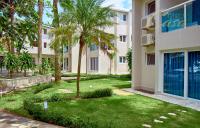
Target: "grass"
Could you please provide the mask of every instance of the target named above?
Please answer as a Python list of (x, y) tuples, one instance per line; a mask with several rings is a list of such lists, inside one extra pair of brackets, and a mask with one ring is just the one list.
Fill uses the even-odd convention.
[[(49, 103), (49, 111), (61, 111), (65, 115), (69, 115), (78, 116), (84, 119), (88, 119), (98, 123), (99, 128), (141, 128), (143, 124), (150, 124), (154, 128), (200, 128), (200, 122), (199, 120), (200, 116), (200, 112), (190, 109), (171, 104), (157, 100), (138, 95), (122, 96), (115, 95), (107, 98), (91, 99), (77, 100), (73, 100), (65, 102), (55, 102)], [(97, 89), (108, 88), (114, 89), (127, 88), (131, 87), (130, 79), (124, 77), (122, 78), (105, 78), (90, 80), (81, 81), (81, 93), (92, 91)], [(22, 104), (24, 99), (35, 94), (33, 94), (35, 87), (26, 89), (26, 91), (21, 91), (9, 94), (0, 99), (0, 108), (8, 110), (24, 116), (29, 116), (27, 112), (23, 109)], [(36, 95), (44, 97), (48, 97), (56, 93), (61, 93), (60, 89), (67, 89), (72, 91), (72, 94), (65, 94), (71, 96), (75, 96), (76, 88), (76, 82), (68, 83), (63, 81), (58, 85), (53, 86), (53, 87), (40, 92)], [(166, 116), (169, 118), (162, 124), (157, 124), (152, 121), (155, 119), (159, 119), (160, 116)], [(166, 114), (170, 112), (177, 113), (177, 117), (173, 117)], [(177, 111), (178, 109), (187, 111), (186, 113), (182, 113)]]

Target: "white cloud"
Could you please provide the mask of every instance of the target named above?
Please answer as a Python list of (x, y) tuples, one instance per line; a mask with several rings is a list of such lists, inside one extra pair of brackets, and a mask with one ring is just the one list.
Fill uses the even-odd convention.
[(131, 0), (105, 0), (104, 4), (102, 5), (104, 6), (108, 6), (112, 5), (113, 7), (120, 8), (131, 9)]

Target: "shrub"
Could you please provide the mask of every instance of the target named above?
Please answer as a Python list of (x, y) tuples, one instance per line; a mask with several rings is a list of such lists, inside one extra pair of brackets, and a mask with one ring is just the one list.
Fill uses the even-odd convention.
[(83, 96), (83, 98), (87, 99), (90, 98), (94, 98), (107, 97), (112, 96), (112, 89), (107, 88), (105, 89), (99, 89), (92, 92), (86, 92)]
[(69, 96), (68, 98), (66, 94), (54, 94), (47, 100), (50, 102), (59, 102), (63, 101), (70, 100)]
[(52, 88), (53, 87), (53, 83), (48, 83), (50, 84), (42, 84), (44, 85), (39, 84), (37, 85), (34, 91), (34, 94), (38, 93), (49, 88)]
[(9, 73), (11, 79), (13, 76), (13, 72), (18, 69), (19, 65), (19, 61), (15, 54), (9, 53), (10, 52), (6, 53), (6, 55), (4, 61), (4, 65), (5, 65), (7, 70), (9, 70), (9, 72), (10, 74)]
[(20, 54), (19, 58), (20, 62), (20, 66), (21, 70), (25, 71), (24, 72), (24, 76), (26, 76), (26, 71), (30, 69), (34, 69), (33, 59), (31, 55), (27, 52), (22, 52), (24, 53)]
[(42, 102), (41, 101), (42, 98), (38, 97), (31, 97), (27, 99), (25, 99), (23, 105), (25, 110), (27, 110), (29, 114), (33, 116), (34, 119), (58, 125), (70, 128), (97, 128), (97, 127), (96, 123), (94, 123), (88, 120), (84, 120), (76, 116), (69, 116), (65, 115), (61, 112), (57, 111), (53, 111), (47, 110), (45, 111), (43, 108), (38, 102)]
[(42, 60), (41, 71), (42, 74), (48, 74), (50, 72), (51, 68), (50, 62), (49, 62), (48, 58), (46, 58)]
[(132, 49), (129, 49), (127, 53), (126, 58), (128, 63), (129, 71), (132, 71)]

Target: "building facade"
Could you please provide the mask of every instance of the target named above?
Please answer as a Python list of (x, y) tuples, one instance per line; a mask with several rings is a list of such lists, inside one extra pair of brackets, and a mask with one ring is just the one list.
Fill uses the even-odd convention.
[(156, 93), (160, 93), (173, 96), (195, 99), (200, 100), (200, 32), (200, 0), (133, 0), (133, 63), (133, 88), (137, 90), (143, 90)]
[[(54, 50), (50, 48), (51, 40), (51, 39), (48, 34), (51, 29), (51, 27), (45, 26), (43, 26), (42, 35), (42, 59), (47, 59), (52, 62), (54, 61)], [(33, 42), (33, 44), (31, 47), (28, 43), (25, 47), (30, 54), (32, 55), (34, 63), (37, 64), (38, 64), (38, 50), (37, 41)]]
[[(97, 46), (96, 45), (86, 46), (83, 51), (81, 73), (100, 74), (127, 74), (129, 73), (128, 66), (126, 59), (126, 55), (129, 49), (132, 45), (131, 41), (131, 37), (132, 29), (131, 31), (132, 19), (132, 15), (131, 11), (116, 9), (112, 10), (116, 12), (116, 16), (112, 18), (115, 24), (111, 27), (104, 28), (104, 31), (108, 33), (115, 34), (117, 37), (117, 39), (111, 42), (115, 45), (116, 49), (117, 47), (117, 52), (113, 59), (111, 59)], [(63, 61), (64, 65), (63, 68), (63, 72), (70, 72), (75, 73), (77, 72), (78, 60), (79, 45), (74, 45), (76, 46), (69, 47), (65, 47), (64, 50), (64, 56)]]

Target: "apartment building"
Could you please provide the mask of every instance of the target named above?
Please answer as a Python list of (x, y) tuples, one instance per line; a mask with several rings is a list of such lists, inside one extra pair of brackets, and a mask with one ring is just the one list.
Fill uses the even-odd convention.
[[(83, 51), (82, 62), (81, 73), (100, 74), (127, 74), (129, 73), (128, 66), (126, 59), (126, 55), (128, 51), (128, 50), (132, 45), (131, 40), (132, 26), (131, 28), (132, 22), (132, 16), (131, 11), (124, 10), (118, 9), (113, 9), (113, 11), (115, 11), (117, 16), (116, 16), (112, 18), (114, 23), (115, 23), (112, 27), (108, 27), (104, 28), (104, 31), (108, 33), (115, 34), (117, 37), (117, 39), (112, 41), (112, 42), (115, 46), (117, 48), (117, 52), (113, 59), (110, 59), (98, 46), (94, 45), (86, 46)], [(64, 50), (64, 56), (63, 61), (64, 65), (63, 68), (63, 72), (70, 72), (75, 73), (77, 72), (78, 60), (79, 45), (75, 45), (77, 46), (65, 47)]]
[[(53, 61), (54, 55), (54, 50), (53, 50), (50, 48), (51, 40), (48, 34), (48, 33), (52, 28), (48, 26), (43, 26), (42, 35), (42, 59), (49, 59), (49, 61)], [(30, 46), (28, 43), (25, 47), (30, 54), (32, 55), (34, 63), (37, 64), (38, 64), (38, 45), (37, 47), (38, 42), (36, 40), (34, 43), (33, 41), (33, 46)]]
[(143, 90), (156, 93), (178, 97), (200, 100), (200, 0), (133, 0), (133, 63), (133, 88), (137, 90)]

